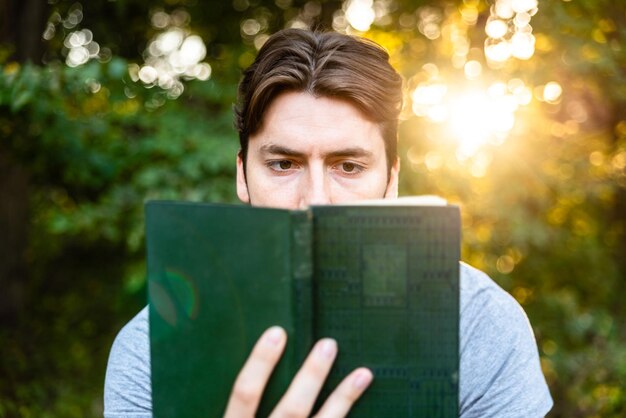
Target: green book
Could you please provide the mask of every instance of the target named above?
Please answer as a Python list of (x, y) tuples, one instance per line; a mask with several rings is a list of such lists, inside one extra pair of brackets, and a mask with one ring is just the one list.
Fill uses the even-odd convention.
[(402, 199), (375, 201), (357, 205), (315, 206), (303, 211), (229, 205), (154, 201), (146, 204), (146, 224), (153, 412), (155, 417), (220, 417), (223, 413), (234, 381), (259, 336), (272, 325), (281, 325), (289, 334), (286, 350), (270, 380), (257, 416), (266, 417), (281, 397), (316, 340), (330, 336), (338, 341), (339, 354), (320, 396), (319, 404), (347, 374), (361, 365), (372, 369), (375, 379), (350, 412), (351, 417), (458, 417), (460, 216), (458, 206)]

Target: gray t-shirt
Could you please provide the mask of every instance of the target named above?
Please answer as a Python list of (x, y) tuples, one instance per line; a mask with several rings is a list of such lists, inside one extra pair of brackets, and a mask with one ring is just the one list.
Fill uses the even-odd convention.
[[(518, 418), (544, 417), (552, 406), (552, 400), (540, 367), (538, 353), (534, 336), (526, 315), (518, 303), (485, 274), (467, 265), (462, 263), (460, 285), (460, 418), (481, 417)], [(151, 417), (151, 395), (148, 311), (147, 306), (120, 331), (111, 349), (106, 375), (104, 393), (105, 418), (138, 418)]]

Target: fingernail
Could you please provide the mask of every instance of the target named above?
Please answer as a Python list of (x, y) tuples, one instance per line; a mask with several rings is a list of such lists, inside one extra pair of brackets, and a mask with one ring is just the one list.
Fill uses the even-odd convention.
[(354, 378), (353, 382), (353, 386), (357, 389), (362, 390), (366, 388), (370, 384), (373, 379), (373, 375), (372, 374), (369, 370), (365, 369), (366, 370), (360, 370), (356, 375)]
[(268, 329), (265, 334), (265, 338), (266, 342), (274, 346), (279, 345), (282, 341), (284, 336), (284, 332), (282, 328), (278, 326), (275, 326)]
[(337, 350), (337, 342), (333, 339), (325, 339), (320, 342), (317, 351), (321, 356), (322, 358), (327, 359), (332, 359), (335, 357)]

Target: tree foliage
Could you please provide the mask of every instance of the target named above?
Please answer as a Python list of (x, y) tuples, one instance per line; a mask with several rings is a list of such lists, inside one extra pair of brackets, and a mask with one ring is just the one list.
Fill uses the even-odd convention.
[[(101, 416), (103, 379), (108, 350), (118, 329), (145, 303), (143, 253), (143, 201), (159, 198), (234, 202), (234, 164), (238, 143), (231, 121), (238, 77), (268, 34), (286, 26), (316, 26), (354, 32), (348, 18), (350, 1), (237, 0), (222, 2), (120, 0), (77, 3), (60, 0), (47, 5), (47, 23), (29, 28), (45, 35), (39, 57), (28, 62), (16, 52), (20, 39), (4, 36), (0, 41), (0, 95), (0, 224), (7, 232), (1, 244), (0, 283), (7, 291), (3, 296), (0, 360), (0, 416)], [(486, 271), (521, 303), (528, 314), (538, 340), (542, 366), (555, 401), (553, 417), (622, 416), (626, 413), (626, 297), (626, 69), (626, 6), (602, 0), (540, 2), (531, 19), (535, 54), (494, 63), (487, 58), (485, 26), (492, 20), (497, 2), (469, 0), (455, 2), (380, 0), (370, 3), (377, 14), (363, 34), (384, 45), (406, 81), (407, 99), (399, 138), (402, 163), (401, 194), (437, 193), (463, 206), (464, 260)], [(180, 76), (180, 83), (157, 80), (142, 70), (160, 36), (173, 28), (184, 36), (197, 35), (204, 41), (210, 78), (203, 82), (192, 72)], [(483, 92), (489, 87), (519, 101), (510, 114), (488, 106), (476, 113)], [(71, 34), (85, 29), (99, 50), (83, 62), (73, 62)], [(465, 149), (462, 141), (475, 139), (493, 124), (497, 132), (489, 139)], [(480, 125), (462, 117), (457, 130), (449, 128), (464, 114), (480, 119)], [(10, 10), (16, 2), (5, 1), (1, 10)]]

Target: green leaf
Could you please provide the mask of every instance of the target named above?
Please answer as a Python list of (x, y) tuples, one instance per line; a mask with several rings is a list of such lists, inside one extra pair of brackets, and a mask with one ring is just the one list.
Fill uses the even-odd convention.
[(29, 103), (33, 95), (32, 91), (27, 90), (25, 91), (21, 91), (17, 93), (16, 97), (12, 100), (11, 105), (11, 110), (14, 112), (20, 111), (19, 110)]

